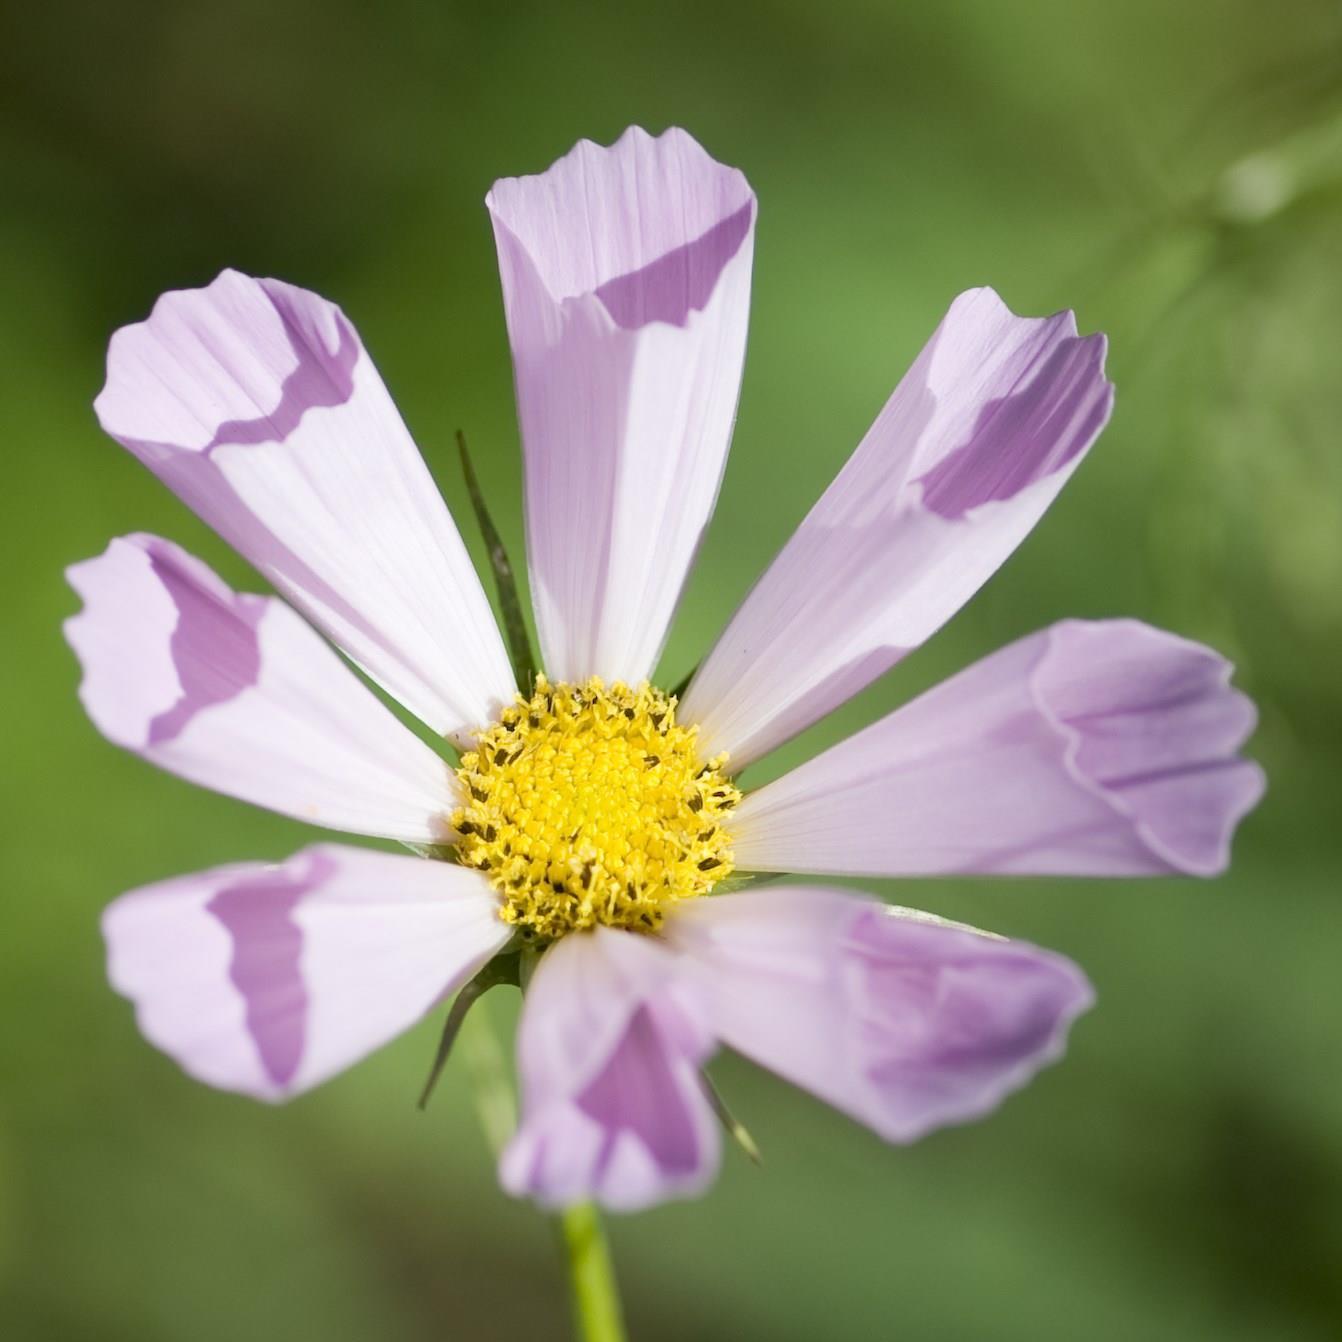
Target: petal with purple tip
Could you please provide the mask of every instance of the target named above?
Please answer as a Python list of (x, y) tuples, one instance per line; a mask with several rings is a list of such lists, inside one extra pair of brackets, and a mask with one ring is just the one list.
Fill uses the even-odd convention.
[(720, 1144), (716, 1123), (702, 1086), (698, 1069), (713, 1049), (697, 999), (679, 979), (675, 960), (648, 937), (602, 928), (569, 936), (546, 951), (529, 986), (518, 1036), (519, 1073), (522, 1087), (522, 1120), (499, 1165), (505, 1189), (553, 1208), (590, 1199), (611, 1210), (629, 1211), (703, 1191), (717, 1172)]
[(1009, 556), (1049, 506), (1107, 420), (1113, 389), (1103, 376), (1104, 337), (1079, 337), (1070, 312), (1043, 319), (1016, 318), (990, 289), (960, 295), (851, 458), (738, 610), (690, 685), (682, 706), (682, 718), (699, 723), (707, 752), (728, 751), (734, 768), (742, 767), (802, 730), (876, 678), (948, 620)]
[(274, 1102), (312, 1088), (408, 1028), (471, 977), (508, 939), (511, 930), (497, 917), (497, 901), (483, 877), (451, 865), (351, 848), (320, 846), (304, 850), (281, 865), (239, 864), (166, 881), (128, 893), (109, 906), (103, 920), (112, 986), (136, 1004), (138, 1023), (146, 1037), (200, 1081)]
[(909, 1142), (938, 1127), (980, 1117), (1062, 1054), (1068, 1026), (1093, 1000), (1088, 982), (1070, 961), (1028, 945), (891, 910), (875, 902), (835, 890), (788, 886), (685, 902), (666, 920), (667, 942), (693, 966), (709, 1000), (711, 1026), (722, 1042), (868, 1125), (890, 1142)]
[(303, 289), (226, 270), (208, 288), (165, 293), (146, 321), (118, 330), (109, 348), (106, 384), (95, 405), (101, 424), (252, 563), (378, 682), (437, 731), (465, 742), (468, 729), (483, 723), (515, 692), (507, 656), (470, 558), (413, 442), (352, 325), (336, 306)]
[(1065, 621), (1001, 650), (743, 800), (734, 825), (735, 862), (744, 869), (897, 876), (940, 874), (1212, 875), (1225, 868), (1234, 827), (1262, 796), (1262, 771), (1237, 754), (1256, 722), (1252, 703), (1229, 685), (1231, 664), (1202, 646), (1131, 620)]
[(70, 568), (69, 579), (86, 604), (65, 626), (83, 669), (80, 697), (94, 722), (110, 740), (191, 781), (319, 826), (421, 843), (441, 843), (452, 836), (448, 818), (458, 802), (448, 764), (406, 729), (304, 621), (278, 599), (232, 592), (207, 566), (164, 539), (139, 534), (114, 540), (103, 555)]
[(580, 681), (593, 674), (634, 684), (651, 674), (717, 496), (735, 412), (745, 347), (755, 218), (755, 199), (742, 174), (717, 163), (685, 132), (673, 129), (655, 139), (634, 127), (609, 149), (584, 141), (542, 175), (498, 181), (487, 198), (497, 241), (525, 457), (528, 546), (532, 591), (545, 666), (556, 680)]

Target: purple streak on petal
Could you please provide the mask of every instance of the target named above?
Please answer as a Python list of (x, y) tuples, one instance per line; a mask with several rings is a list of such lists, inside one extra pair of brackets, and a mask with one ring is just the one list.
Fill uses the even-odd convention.
[(300, 328), (295, 308), (284, 300), (283, 286), (265, 279), (258, 282), (273, 304), (295, 358), (295, 366), (282, 382), (280, 399), (273, 409), (252, 420), (237, 419), (220, 424), (211, 442), (200, 451), (208, 455), (216, 447), (227, 444), (257, 444), (283, 441), (297, 428), (308, 409), (331, 408), (348, 402), (354, 391), (353, 371), (361, 355), (360, 343), (348, 321), (336, 310), (332, 315), (338, 331), (338, 345), (332, 352), (311, 320)]
[(147, 545), (151, 567), (177, 608), (177, 623), (170, 642), (171, 656), (183, 693), (174, 705), (155, 716), (149, 725), (147, 744), (153, 747), (175, 739), (198, 712), (227, 701), (259, 682), (261, 661), (257, 626), (266, 608), (264, 603), (239, 596), (227, 605), (217, 595), (185, 577), (173, 563), (173, 555), (163, 545)]
[(922, 505), (947, 520), (958, 520), (983, 503), (1009, 500), (1030, 484), (1063, 468), (1096, 437), (1110, 412), (1112, 395), (1096, 399), (1092, 390), (1101, 379), (1107, 342), (1102, 334), (1081, 339), (1071, 338), (1051, 347), (1042, 345), (1009, 394), (985, 404), (967, 442), (951, 450), (915, 481), (923, 486)]
[(1250, 698), (1229, 686), (1234, 666), (1211, 649), (1131, 620), (1098, 622), (1066, 621), (1051, 629), (1047, 656), (1041, 660), (1030, 683), (1040, 712), (1061, 732), (1066, 743), (1065, 763), (1076, 779), (1133, 821), (1144, 842), (1174, 870), (1196, 875), (1214, 875), (1228, 866), (1231, 837), (1238, 823), (1260, 800), (1266, 784), (1260, 767), (1236, 755), (1256, 727), (1257, 712)]
[(225, 271), (207, 288), (163, 294), (147, 320), (118, 330), (109, 347), (107, 382), (94, 404), (101, 424), (262, 572), (348, 655), (431, 727), (458, 740), (513, 692), (504, 649), (468, 555), (416, 449), (354, 327), (333, 304), (291, 285)]
[(396, 648), (388, 635), (252, 515), (248, 506), (213, 461), (211, 451), (182, 448), (171, 444), (122, 436), (117, 440), (139, 458), (192, 510), (203, 514), (202, 499), (208, 499), (215, 515), (211, 523), (224, 539), (287, 594), (302, 609), (299, 593), (320, 603), (371, 645), (392, 655)]
[(305, 1046), (308, 997), (301, 973), (303, 935), (292, 916), (301, 899), (332, 876), (334, 865), (325, 856), (315, 855), (302, 879), (284, 868), (224, 889), (212, 898), (206, 908), (226, 929), (234, 943), (228, 976), (244, 1000), (246, 1024), (270, 1081), (284, 1087), (296, 1074)]
[(915, 1136), (940, 1123), (974, 1117), (992, 1108), (1045, 1064), (1061, 1056), (1068, 1025), (1094, 1001), (1088, 983), (1072, 964), (1029, 946), (901, 920), (873, 907), (854, 920), (843, 952), (851, 969), (852, 1006), (865, 1073), (899, 1129)]
[[(198, 510), (196, 498), (209, 497), (212, 511), (234, 524), (217, 524), (225, 538), (260, 568), (324, 603), (369, 641), (390, 650), (385, 635), (266, 527), (256, 521), (229, 481), (213, 465), (214, 450), (224, 446), (281, 443), (297, 429), (308, 409), (341, 406), (353, 395), (354, 370), (363, 352), (357, 336), (344, 314), (332, 305), (327, 314), (338, 336), (335, 349), (329, 348), (314, 312), (293, 301), (291, 286), (267, 278), (255, 282), (273, 307), (296, 362), (281, 384), (281, 395), (274, 408), (250, 419), (237, 418), (220, 424), (209, 443), (195, 449), (168, 442), (118, 435), (120, 441), (163, 479), (187, 505)], [(219, 353), (220, 362), (227, 364), (228, 355)], [(225, 271), (220, 280), (233, 275)]]
[(721, 1041), (871, 1127), (890, 1142), (910, 1142), (939, 1127), (981, 1117), (1062, 1053), (1069, 1024), (1094, 1000), (1090, 986), (1075, 964), (1039, 948), (886, 908), (874, 901), (830, 888), (780, 886), (682, 904), (665, 922), (666, 939), (698, 973), (709, 996), (710, 1023)]
[(888, 877), (963, 873), (1103, 876), (1212, 875), (1225, 867), (1234, 826), (1262, 793), (1261, 771), (1236, 755), (1255, 722), (1251, 702), (1228, 685), (1230, 665), (1209, 649), (1130, 620), (1061, 623), (1000, 650), (745, 798), (732, 823), (736, 861), (742, 869)]
[(110, 978), (116, 990), (134, 1002), (143, 1035), (200, 1081), (270, 1102), (281, 1101), (320, 1084), (409, 1027), (473, 976), (505, 944), (510, 932), (498, 917), (496, 897), (480, 873), (402, 855), (325, 845), (304, 850), (280, 866), (259, 863), (237, 864), (157, 883), (122, 895), (103, 914)]
[(609, 1166), (620, 1142), (632, 1136), (639, 1142), (663, 1174), (672, 1178), (692, 1176), (702, 1163), (700, 1136), (683, 1104), (682, 1089), (671, 1072), (665, 1036), (676, 1031), (672, 1020), (670, 1032), (655, 1025), (649, 1006), (639, 1007), (627, 1030), (601, 1072), (578, 1098), (578, 1107), (603, 1129), (603, 1144), (597, 1167)]
[(1113, 390), (1103, 376), (1104, 337), (1079, 338), (1070, 312), (1043, 319), (1017, 318), (990, 289), (959, 296), (850, 459), (742, 604), (685, 692), (682, 714), (700, 725), (700, 743), (708, 754), (727, 751), (737, 769), (773, 749), (834, 705), (831, 693), (815, 695), (814, 686), (846, 680), (849, 695), (863, 688), (857, 669), (879, 674), (895, 660), (887, 651), (917, 648), (980, 588), (1028, 533), (1069, 477), (1110, 412)]
[(521, 1121), (499, 1164), (504, 1188), (553, 1209), (590, 1199), (611, 1210), (628, 1211), (702, 1192), (715, 1175), (720, 1151), (719, 1133), (702, 1086), (700, 1068), (716, 1046), (705, 1021), (703, 997), (658, 939), (602, 928), (566, 938), (543, 955), (529, 986), (518, 1033)]
[(745, 344), (755, 212), (755, 200), (742, 174), (718, 164), (685, 133), (674, 129), (655, 139), (634, 127), (607, 149), (584, 141), (543, 175), (498, 181), (487, 198), (497, 242), (525, 459), (529, 568), (541, 650), (549, 672), (558, 679), (577, 680), (595, 674), (632, 683), (651, 675), (715, 500), (734, 416)]
[(691, 312), (702, 310), (709, 302), (724, 267), (735, 256), (751, 229), (754, 207), (753, 200), (723, 219), (698, 238), (672, 250), (639, 270), (608, 280), (594, 291), (618, 326), (633, 330), (656, 320), (683, 327)]

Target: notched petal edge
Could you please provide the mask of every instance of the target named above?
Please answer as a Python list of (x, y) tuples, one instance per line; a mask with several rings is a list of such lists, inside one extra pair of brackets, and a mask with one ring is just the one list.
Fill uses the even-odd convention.
[(1258, 722), (1251, 699), (1230, 685), (1234, 665), (1210, 649), (1131, 619), (1093, 622), (1065, 620), (1049, 630), (1045, 650), (1028, 681), (1036, 709), (1063, 741), (1062, 764), (1076, 783), (1126, 819), (1141, 842), (1173, 872), (1204, 877), (1220, 874), (1228, 867), (1231, 841), (1238, 823), (1260, 801), (1266, 786), (1262, 768), (1237, 754)]

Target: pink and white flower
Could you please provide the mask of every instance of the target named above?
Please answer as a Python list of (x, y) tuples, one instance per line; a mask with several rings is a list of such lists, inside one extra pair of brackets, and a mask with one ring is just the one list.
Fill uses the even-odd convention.
[[(104, 916), (112, 984), (135, 1003), (143, 1033), (201, 1081), (272, 1101), (306, 1091), (410, 1026), (521, 937), (533, 966), (517, 1043), (523, 1116), (500, 1165), (505, 1187), (554, 1207), (589, 1198), (623, 1210), (701, 1191), (714, 1177), (721, 1139), (700, 1068), (726, 1044), (898, 1142), (983, 1114), (1061, 1053), (1069, 1024), (1093, 999), (1082, 972), (1052, 953), (824, 886), (780, 885), (701, 897), (672, 878), (690, 870), (896, 876), (953, 874), (1212, 875), (1225, 867), (1232, 830), (1263, 790), (1259, 768), (1238, 756), (1255, 714), (1216, 652), (1133, 621), (1063, 622), (1003, 649), (737, 804), (732, 776), (843, 702), (932, 635), (1003, 564), (1078, 466), (1111, 412), (1102, 336), (1079, 337), (1072, 316), (1016, 318), (989, 289), (959, 296), (846, 465), (730, 621), (677, 706), (647, 688), (724, 472), (745, 348), (756, 204), (747, 182), (676, 129), (656, 138), (631, 129), (609, 150), (584, 142), (542, 176), (502, 180), (490, 192), (524, 443), (529, 570), (546, 681), (518, 688), (482, 587), (451, 518), (356, 331), (339, 309), (308, 291), (227, 271), (205, 289), (173, 292), (112, 340), (99, 421), (272, 582), (280, 597), (240, 594), (167, 540), (133, 534), (69, 571), (85, 608), (68, 622), (88, 712), (107, 738), (192, 781), (320, 826), (420, 845), (457, 845), (460, 864), (335, 845), (310, 847), (279, 866), (240, 863), (126, 893)], [(627, 777), (626, 717), (643, 734), (686, 728), (666, 759), (637, 747), (666, 808), (592, 798), (583, 761)], [(720, 786), (721, 833), (691, 835), (671, 811), (704, 802), (675, 771), (678, 759)], [(336, 649), (464, 756), (459, 772), (408, 730), (344, 663)], [(549, 832), (579, 807), (588, 837)], [(541, 775), (532, 730), (561, 755)], [(479, 753), (512, 731), (526, 749)], [(477, 802), (517, 831), (468, 818)], [(538, 727), (541, 699), (562, 716)]]

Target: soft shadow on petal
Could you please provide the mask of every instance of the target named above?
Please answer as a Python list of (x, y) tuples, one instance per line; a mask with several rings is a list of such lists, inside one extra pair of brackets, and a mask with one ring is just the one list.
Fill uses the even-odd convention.
[(146, 534), (114, 539), (103, 555), (72, 567), (68, 577), (86, 604), (64, 627), (84, 671), (79, 695), (95, 724), (110, 740), (191, 781), (319, 826), (413, 842), (438, 843), (452, 837), (448, 818), (457, 801), (448, 765), (396, 718), (302, 619), (277, 599), (233, 592), (206, 566), (169, 542)]
[(1108, 419), (1113, 389), (1103, 376), (1104, 337), (1078, 337), (1071, 312), (1040, 320), (1015, 317), (990, 289), (962, 293), (890, 398), (857, 450), (745, 600), (683, 697), (682, 718), (701, 724), (706, 752), (729, 751), (734, 769), (742, 767), (785, 741), (851, 696), (921, 643), (955, 613), (1010, 555), (1051, 503)]
[(95, 403), (100, 422), (387, 690), (436, 730), (465, 742), (469, 729), (489, 720), (514, 689), (506, 653), (472, 563), (420, 455), (352, 325), (336, 306), (303, 289), (226, 270), (207, 288), (165, 293), (147, 320), (118, 330), (109, 347), (106, 385)]
[(1031, 946), (897, 913), (873, 901), (834, 890), (789, 886), (684, 903), (666, 920), (667, 941), (694, 965), (709, 998), (711, 1026), (721, 1041), (856, 1118), (892, 1142), (909, 1142), (938, 1127), (980, 1117), (1062, 1054), (1069, 1023), (1093, 1002), (1086, 978), (1066, 959)]
[(202, 1082), (269, 1101), (282, 1100), (317, 1085), (400, 1033), (464, 983), (506, 942), (511, 932), (497, 917), (497, 900), (480, 874), (422, 859), (328, 845), (305, 849), (281, 865), (239, 864), (169, 880), (122, 895), (103, 914), (109, 975), (114, 988), (135, 1003), (138, 1023), (145, 1037)]
[(700, 1068), (713, 1049), (697, 995), (681, 981), (675, 959), (649, 938), (603, 928), (569, 936), (546, 952), (528, 988), (517, 1041), (523, 1112), (517, 1133), (500, 1159), (500, 1177), (507, 1190), (553, 1209), (590, 1199), (611, 1210), (628, 1211), (702, 1192), (716, 1175), (720, 1150), (719, 1132), (700, 1080)]
[(593, 674), (634, 684), (651, 675), (718, 493), (735, 412), (746, 339), (756, 202), (742, 174), (717, 163), (686, 133), (673, 129), (655, 139), (635, 127), (608, 149), (584, 141), (542, 175), (499, 180), (488, 196), (498, 250), (525, 458), (528, 549), (532, 593), (546, 670), (557, 680), (579, 681)]
[(1256, 715), (1248, 698), (1228, 686), (1232, 668), (1218, 653), (1132, 620), (1063, 622), (1000, 650), (868, 728), (745, 798), (733, 824), (735, 861), (741, 869), (889, 876), (941, 874), (1211, 875), (1225, 869), (1233, 829), (1263, 794), (1262, 771), (1237, 753), (1253, 729)]

